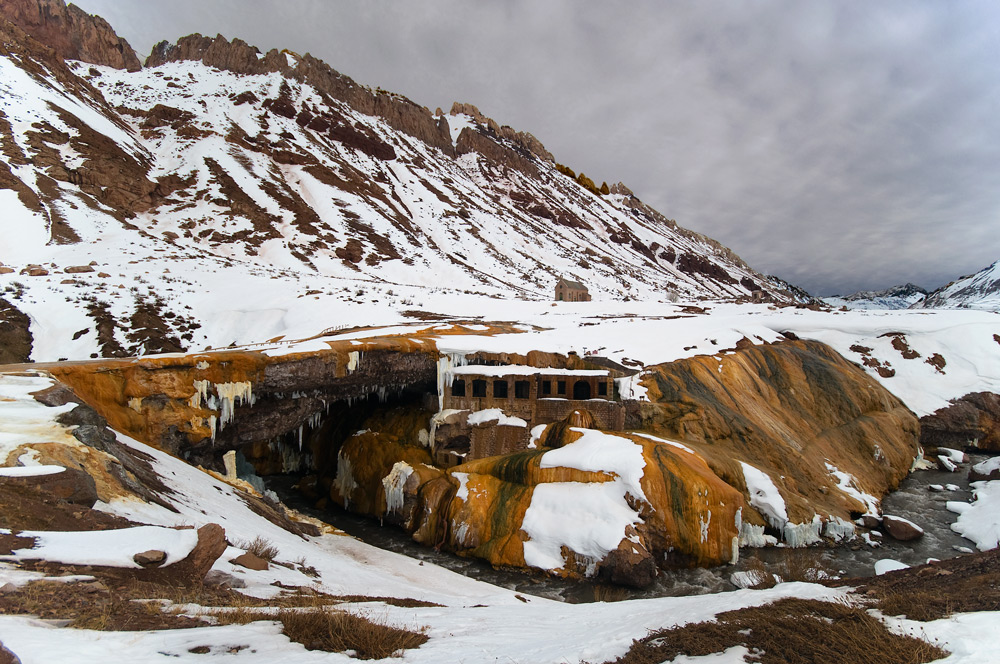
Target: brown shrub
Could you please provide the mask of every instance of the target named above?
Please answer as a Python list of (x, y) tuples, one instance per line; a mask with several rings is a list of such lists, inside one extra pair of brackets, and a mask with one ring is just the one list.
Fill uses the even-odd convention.
[(616, 662), (626, 664), (657, 664), (671, 660), (679, 655), (700, 656), (716, 653), (741, 644), (754, 654), (755, 660), (764, 664), (916, 664), (944, 657), (947, 653), (935, 646), (911, 636), (902, 636), (889, 632), (879, 620), (860, 608), (843, 603), (796, 599), (785, 599), (772, 604), (718, 614), (716, 622), (697, 623), (652, 633), (634, 643), (629, 652)]
[(268, 539), (257, 535), (253, 540), (238, 540), (234, 542), (234, 546), (254, 555), (269, 562), (273, 562), (279, 551), (277, 547)]
[(389, 626), (381, 617), (363, 613), (355, 613), (324, 607), (305, 610), (283, 609), (274, 614), (263, 613), (246, 607), (242, 607), (215, 614), (222, 624), (244, 624), (260, 620), (275, 619), (282, 623), (284, 634), (291, 640), (301, 644), (308, 649), (335, 652), (354, 651), (356, 657), (363, 659), (380, 659), (392, 656), (402, 650), (419, 647), (429, 639), (425, 634)]

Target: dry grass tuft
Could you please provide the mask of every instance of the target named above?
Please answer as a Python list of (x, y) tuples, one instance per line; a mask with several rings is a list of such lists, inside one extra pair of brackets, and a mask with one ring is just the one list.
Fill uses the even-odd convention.
[(281, 609), (272, 614), (243, 607), (215, 614), (221, 624), (245, 624), (259, 620), (275, 619), (283, 624), (283, 634), (310, 650), (320, 650), (330, 652), (351, 652), (360, 659), (380, 659), (392, 656), (403, 650), (419, 647), (429, 639), (425, 634), (402, 629), (388, 625), (383, 618), (362, 612), (354, 613), (327, 607), (312, 608), (307, 610)]
[(233, 545), (269, 562), (273, 562), (279, 553), (278, 548), (268, 539), (257, 535), (253, 540), (236, 540)]
[(883, 623), (860, 608), (843, 603), (796, 599), (785, 599), (772, 604), (718, 614), (716, 622), (704, 622), (652, 633), (634, 643), (629, 652), (617, 661), (622, 664), (658, 664), (672, 660), (679, 655), (702, 656), (722, 651), (741, 644), (754, 654), (754, 660), (763, 664), (919, 664), (947, 656), (947, 652), (915, 637), (892, 634)]
[(70, 620), (69, 627), (107, 631), (137, 631), (159, 629), (172, 629), (205, 626), (205, 622), (195, 618), (187, 617), (164, 611), (163, 603), (155, 601), (140, 601), (147, 598), (135, 594), (131, 588), (107, 588), (103, 584), (89, 583), (69, 583), (41, 580), (31, 582), (16, 590), (0, 595), (0, 613), (13, 614), (29, 614), (45, 618)]

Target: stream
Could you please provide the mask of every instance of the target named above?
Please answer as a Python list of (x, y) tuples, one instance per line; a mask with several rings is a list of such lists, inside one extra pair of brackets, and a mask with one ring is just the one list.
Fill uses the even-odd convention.
[[(324, 521), (373, 546), (437, 565), (472, 578), (522, 593), (572, 603), (715, 593), (736, 589), (729, 576), (763, 562), (770, 572), (780, 575), (786, 569), (819, 568), (831, 575), (845, 578), (873, 575), (875, 561), (888, 558), (913, 566), (926, 563), (930, 558), (945, 559), (963, 555), (959, 548), (974, 549), (974, 544), (952, 531), (950, 527), (958, 516), (945, 508), (946, 501), (971, 501), (972, 495), (968, 478), (968, 467), (989, 457), (982, 455), (969, 455), (969, 462), (960, 465), (956, 472), (929, 470), (912, 472), (882, 503), (883, 513), (908, 519), (924, 529), (924, 536), (911, 542), (901, 542), (884, 535), (878, 548), (872, 547), (859, 537), (849, 542), (794, 549), (781, 546), (760, 549), (742, 548), (738, 565), (662, 571), (651, 586), (642, 590), (552, 577), (544, 574), (496, 569), (484, 561), (435, 550), (416, 543), (402, 530), (393, 526), (382, 527), (376, 520), (348, 512), (336, 506), (323, 510), (317, 509), (292, 487), (299, 478), (293, 476), (272, 476), (265, 479), (267, 488), (275, 492), (287, 506)], [(958, 489), (937, 491), (931, 485), (954, 485)]]

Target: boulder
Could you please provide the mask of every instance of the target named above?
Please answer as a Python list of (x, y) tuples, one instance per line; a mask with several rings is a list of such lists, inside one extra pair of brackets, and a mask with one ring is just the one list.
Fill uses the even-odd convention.
[(133, 560), (142, 567), (157, 567), (161, 565), (166, 558), (166, 552), (159, 550), (149, 550), (138, 553), (133, 556)]
[(865, 514), (860, 517), (861, 526), (871, 530), (880, 527), (882, 523), (882, 519), (880, 516), (872, 514)]
[(263, 559), (256, 555), (250, 552), (246, 552), (229, 561), (230, 563), (249, 569), (257, 571), (263, 571), (268, 569), (269, 565), (268, 561)]
[(184, 559), (167, 566), (147, 569), (137, 574), (138, 578), (146, 580), (177, 585), (196, 585), (201, 583), (218, 558), (224, 553), (228, 546), (225, 536), (225, 531), (219, 524), (209, 523), (198, 529), (196, 545)]
[(1000, 457), (994, 457), (974, 465), (969, 469), (969, 481), (985, 481), (1000, 480)]
[(69, 274), (86, 273), (94, 272), (95, 270), (92, 266), (88, 265), (84, 265), (80, 266), (71, 266), (64, 269), (64, 272)]
[(213, 569), (208, 572), (203, 581), (204, 585), (233, 589), (246, 587), (246, 582), (239, 578), (233, 575), (223, 571)]
[(895, 539), (902, 541), (909, 541), (917, 539), (923, 536), (924, 532), (920, 527), (908, 520), (899, 517), (888, 515), (883, 515), (882, 520), (882, 526), (885, 532)]
[(21, 660), (13, 652), (8, 649), (0, 642), (0, 664), (21, 664)]

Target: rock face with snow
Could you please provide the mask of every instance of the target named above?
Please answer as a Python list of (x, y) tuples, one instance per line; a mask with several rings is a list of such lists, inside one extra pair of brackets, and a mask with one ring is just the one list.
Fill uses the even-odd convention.
[[(499, 125), (469, 105), (456, 105), (450, 114), (436, 114), (398, 95), (360, 85), (311, 56), (275, 51), (263, 54), (241, 41), (195, 35), (156, 47), (142, 69), (104, 23), (53, 0), (40, 3), (6, 0), (0, 47), (0, 92), (5, 106), (0, 128), (4, 159), (0, 164), (1, 233), (0, 263), (15, 273), (0, 275), (0, 287), (20, 285), (8, 304), (54, 337), (32, 347), (32, 360), (177, 351), (232, 342), (202, 329), (220, 313), (200, 303), (204, 282), (221, 269), (252, 287), (235, 291), (225, 306), (235, 312), (259, 308), (259, 288), (351, 298), (342, 281), (356, 279), (370, 285), (436, 287), (530, 299), (547, 299), (560, 276), (584, 282), (596, 299), (685, 297), (742, 299), (759, 289), (778, 301), (796, 300), (785, 284), (754, 271), (724, 246), (678, 225), (641, 202), (623, 186), (603, 195), (572, 177), (531, 134)], [(91, 273), (78, 270), (82, 253), (94, 261)], [(52, 51), (27, 34), (60, 46)], [(48, 34), (58, 28), (66, 32), (62, 41)]]
[(978, 392), (968, 394), (954, 401), (948, 406), (921, 418), (921, 443), (929, 447), (948, 446), (963, 448), (968, 446), (990, 451), (1000, 452), (1000, 395), (990, 392)]
[(929, 308), (967, 308), (1000, 311), (1000, 260), (972, 275), (964, 277), (932, 292), (927, 297), (919, 306)]
[[(731, 485), (748, 489), (747, 500), (755, 508), (744, 515), (745, 522), (772, 527), (780, 534), (790, 534), (785, 525), (812, 523), (817, 514), (824, 521), (835, 517), (844, 520), (873, 509), (879, 497), (896, 486), (906, 474), (917, 451), (918, 419), (896, 398), (865, 373), (821, 343), (789, 340), (778, 344), (751, 346), (720, 356), (701, 356), (648, 368), (643, 380), (651, 403), (641, 403), (631, 425), (688, 444), (707, 460), (714, 471)], [(755, 501), (746, 470), (740, 468), (740, 461), (762, 475), (759, 500)]]

